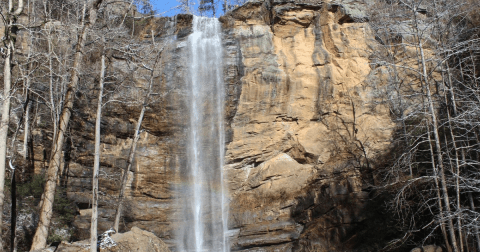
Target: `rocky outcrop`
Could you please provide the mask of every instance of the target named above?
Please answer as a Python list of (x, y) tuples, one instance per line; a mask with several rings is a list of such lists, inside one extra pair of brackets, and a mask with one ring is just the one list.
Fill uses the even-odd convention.
[[(228, 190), (229, 206), (228, 221), (230, 246), (234, 251), (348, 251), (357, 249), (365, 240), (361, 236), (375, 212), (370, 211), (369, 190), (372, 180), (370, 172), (389, 147), (394, 126), (386, 106), (377, 98), (383, 87), (375, 73), (371, 71), (369, 58), (375, 41), (366, 23), (367, 17), (362, 10), (368, 3), (361, 1), (278, 0), (266, 1), (254, 0), (230, 12), (220, 19), (223, 25), (225, 66), (224, 72), (227, 98), (225, 102), (226, 149), (224, 173)], [(186, 168), (187, 118), (185, 76), (187, 69), (186, 40), (191, 31), (192, 16), (180, 15), (176, 17), (152, 20), (145, 27), (145, 33), (138, 34), (140, 40), (149, 43), (153, 29), (156, 42), (167, 44), (162, 58), (159, 77), (154, 86), (155, 92), (166, 95), (148, 107), (133, 169), (129, 174), (126, 208), (120, 230), (124, 231), (136, 226), (154, 233), (170, 246), (174, 245), (175, 225), (182, 217), (174, 198), (183, 197), (176, 191), (181, 171)], [(100, 232), (111, 228), (119, 187), (119, 180), (126, 162), (135, 123), (140, 108), (118, 104), (107, 106), (103, 122), (99, 223)], [(90, 226), (90, 193), (93, 152), (94, 108), (89, 108), (90, 101), (84, 97), (77, 101), (72, 127), (72, 137), (66, 155), (64, 175), (68, 197), (76, 203), (79, 209), (75, 221), (77, 239), (87, 239)], [(45, 156), (44, 147), (38, 145), (35, 153), (37, 170), (42, 169)], [(122, 73), (128, 67), (122, 58), (113, 57), (112, 67)], [(37, 132), (36, 138), (48, 139), (48, 133)], [(143, 77), (140, 70), (133, 78), (141, 81)]]
[[(100, 248), (100, 252), (125, 252), (138, 251), (161, 252), (170, 252), (166, 244), (152, 233), (138, 228), (134, 226), (131, 230), (125, 233), (121, 233), (112, 235), (111, 238), (116, 244), (113, 246), (104, 248)], [(84, 241), (82, 241), (71, 243), (62, 242), (55, 251), (60, 252), (84, 252), (89, 251), (90, 243), (89, 239)]]

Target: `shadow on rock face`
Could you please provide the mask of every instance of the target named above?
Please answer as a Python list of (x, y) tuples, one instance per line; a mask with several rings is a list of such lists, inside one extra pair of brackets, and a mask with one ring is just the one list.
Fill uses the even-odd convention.
[[(331, 251), (339, 249), (343, 251), (381, 251), (385, 242), (393, 238), (398, 234), (398, 230), (393, 227), (393, 216), (388, 212), (383, 203), (388, 195), (380, 194), (363, 185), (362, 180), (357, 174), (347, 172), (343, 174), (332, 174), (331, 177), (321, 178), (306, 189), (304, 194), (296, 199), (298, 203), (292, 208), (291, 215), (295, 222), (303, 224), (304, 229), (294, 244), (293, 251)], [(353, 171), (352, 167), (347, 170)]]

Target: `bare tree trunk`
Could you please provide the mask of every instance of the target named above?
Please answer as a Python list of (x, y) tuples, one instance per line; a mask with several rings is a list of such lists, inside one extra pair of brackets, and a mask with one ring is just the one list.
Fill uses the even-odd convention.
[[(30, 128), (30, 113), (32, 101), (31, 103), (30, 98), (30, 71), (32, 68), (32, 63), (30, 62), (27, 66), (27, 70), (24, 76), (26, 76), (25, 80), (26, 98), (27, 105), (25, 109), (24, 124), (24, 131), (23, 148), (24, 158), (26, 162), (28, 159), (28, 143)], [(32, 43), (30, 38), (29, 48), (27, 58), (30, 59), (31, 57), (31, 51)], [(26, 169), (22, 169), (22, 171), (21, 175), (23, 175)], [(30, 7), (30, 1), (28, 1), (28, 7)], [(30, 14), (28, 17), (29, 17), (30, 20)]]
[(94, 165), (92, 183), (92, 211), (91, 222), (90, 245), (90, 252), (97, 252), (97, 232), (98, 210), (98, 181), (100, 162), (100, 154), (101, 124), (102, 102), (105, 73), (105, 51), (103, 47), (102, 51), (101, 64), (101, 69), (99, 85), (99, 89), (96, 120), (95, 127), (95, 148)]
[[(4, 82), (3, 103), (1, 111), (2, 115), (0, 123), (0, 235), (1, 237), (3, 226), (3, 220), (4, 194), (6, 162), (8, 129), (8, 127), (10, 120), (10, 106), (11, 86), (12, 82), (11, 77), (11, 72), (12, 68), (11, 63), (15, 49), (14, 44), (17, 29), (11, 29), (16, 19), (23, 11), (23, 0), (19, 0), (17, 8), (14, 12), (13, 9), (13, 0), (8, 1), (7, 19), (4, 24), (5, 26), (5, 32), (4, 34), (5, 38), (4, 42), (6, 45), (6, 53), (4, 67)], [(0, 251), (3, 251), (3, 240), (0, 239)]]
[[(477, 78), (474, 78), (477, 76), (475, 76), (477, 72), (476, 68), (476, 64), (473, 56), (475, 54), (472, 51), (472, 46), (473, 45), (469, 44), (469, 48), (470, 48), (469, 52), (471, 61), (472, 61), (472, 65), (473, 69), (472, 70), (474, 79), (473, 77), (473, 81), (474, 81), (476, 87), (478, 87)], [(475, 51), (474, 49), (473, 51)]]
[[(479, 225), (474, 225), (475, 234), (476, 244), (476, 251), (480, 251), (480, 230), (478, 226)], [(473, 197), (471, 192), (468, 192), (468, 196), (469, 202), (470, 207), (473, 212), (477, 212), (475, 210), (475, 205)], [(461, 153), (462, 155), (462, 162), (465, 163), (466, 161), (465, 152), (463, 149)], [(474, 130), (475, 140), (478, 142), (476, 143), (480, 142), (478, 133), (475, 131)], [(476, 151), (475, 150), (474, 155), (475, 160), (479, 160), (480, 156), (478, 152)], [(480, 165), (476, 165), (477, 170), (479, 166)], [(467, 141), (468, 143), (468, 138)]]
[[(453, 127), (451, 115), (449, 110), (447, 108), (447, 114), (448, 124), (451, 136), (454, 149), (455, 157), (455, 164), (456, 170), (454, 173), (456, 174), (455, 183), (456, 196), (457, 200), (457, 205), (459, 212), (457, 219), (458, 232), (459, 236), (459, 241), (460, 251), (462, 252), (464, 251), (463, 240), (462, 215), (462, 211), (460, 196), (460, 172), (459, 151), (457, 145)], [(451, 96), (453, 112), (453, 116), (456, 116), (457, 111), (456, 110), (456, 104), (455, 97), (453, 89), (453, 84), (451, 80), (449, 64), (446, 61), (447, 82), (448, 80), (449, 85), (448, 89)], [(446, 92), (445, 93), (445, 101), (448, 105), (448, 100)], [(465, 242), (468, 244), (468, 241)], [(442, 76), (444, 78), (443, 73)]]
[[(427, 100), (431, 116), (433, 126), (433, 130), (435, 146), (435, 152), (439, 168), (441, 186), (445, 208), (448, 214), (451, 214), (450, 203), (446, 182), (444, 167), (443, 163), (443, 159), (441, 151), (440, 139), (438, 129), (438, 124), (434, 105), (430, 90), (429, 84), (423, 47), (421, 39), (418, 35), (418, 46), (420, 50), (422, 70), (423, 70), (423, 78), (427, 93)], [(458, 252), (459, 250), (457, 244), (453, 223), (451, 218), (448, 218), (447, 224), (448, 222), (449, 235), (452, 243), (453, 251)]]
[[(474, 225), (475, 232), (477, 245), (477, 250), (480, 251), (480, 238), (478, 225)], [(470, 207), (472, 211), (475, 211), (475, 207), (473, 199), (472, 194), (471, 192), (468, 192), (469, 201), (470, 203)]]
[[(4, 72), (4, 91), (3, 95), (2, 118), (0, 124), (0, 236), (3, 225), (3, 216), (4, 194), (6, 162), (7, 143), (8, 127), (10, 119), (9, 113), (10, 111), (11, 72), (11, 64), (10, 64), (12, 57), (12, 49), (10, 45), (8, 45), (5, 59)], [(0, 251), (3, 251), (3, 242), (0, 238)]]
[(26, 114), (28, 110), (30, 103), (28, 92), (28, 88), (26, 98), (24, 104), (24, 112), (18, 122), (17, 127), (11, 141), (11, 148), (12, 156), (9, 161), (9, 164), (12, 171), (11, 174), (11, 218), (10, 235), (11, 233), (10, 240), (10, 251), (12, 252), (16, 251), (17, 245), (16, 232), (17, 210), (17, 199), (16, 190), (17, 192), (16, 183), (16, 175), (17, 171), (12, 164), (13, 160), (15, 160), (16, 148), (17, 145), (15, 144), (16, 138), (21, 127), (22, 121), (26, 121)]
[[(420, 51), (421, 79), (423, 79), (426, 91), (427, 99), (430, 115), (432, 121), (433, 127), (433, 131), (435, 146), (435, 153), (439, 169), (440, 178), (441, 186), (443, 197), (444, 204), (448, 215), (451, 213), (450, 204), (446, 182), (445, 173), (441, 148), (441, 142), (438, 129), (438, 122), (436, 117), (436, 113), (434, 104), (430, 89), (429, 77), (428, 76), (425, 56), (422, 39), (421, 33), (419, 30), (419, 25), (416, 13), (417, 11), (416, 6), (412, 7), (414, 22), (415, 36), (417, 40), (416, 45)], [(449, 234), (453, 249), (454, 252), (459, 252), (455, 234), (454, 226), (451, 218), (449, 216), (447, 221)]]
[[(437, 197), (438, 199), (437, 203), (438, 203), (440, 219), (440, 226), (441, 230), (445, 243), (448, 252), (452, 252), (452, 247), (450, 246), (446, 228), (444, 220), (445, 220), (444, 210), (443, 209), (441, 188), (438, 176), (439, 172), (437, 168), (434, 147), (432, 144), (431, 131), (429, 122), (427, 120), (426, 124), (430, 155), (431, 163), (434, 174), (434, 179)], [(426, 80), (421, 75), (420, 80), (422, 91), (422, 100), (423, 110), (424, 114), (428, 114), (427, 109), (430, 105), (429, 100), (425, 101), (424, 92), (425, 85), (424, 81)], [(423, 55), (423, 50), (420, 54)], [(419, 48), (417, 44), (417, 51)], [(423, 69), (424, 64), (421, 68)], [(417, 34), (418, 36), (418, 29)], [(418, 56), (418, 50), (417, 53)]]
[[(125, 13), (122, 21), (120, 25), (118, 26), (122, 26), (124, 23), (128, 14), (128, 13), (133, 5), (134, 1), (135, 0), (132, 0), (129, 5)], [(133, 20), (132, 18), (133, 22), (135, 20), (133, 16)]]
[(444, 238), (446, 247), (448, 252), (451, 252), (452, 249), (449, 243), (446, 229), (444, 221), (444, 214), (442, 202), (441, 192), (438, 177), (438, 171), (435, 162), (435, 157), (432, 144), (430, 127), (431, 126), (427, 125), (427, 131), (430, 153), (431, 158), (432, 168), (434, 172), (434, 179), (438, 201), (439, 210), (441, 222), (440, 221), (440, 226), (443, 237)]
[(24, 108), (23, 113), (18, 122), (14, 133), (11, 139), (11, 145), (10, 149), (12, 154), (9, 161), (9, 165), (11, 169), (11, 215), (10, 222), (11, 220), (10, 227), (10, 251), (12, 252), (16, 251), (16, 229), (17, 211), (16, 204), (17, 206), (16, 183), (16, 170), (12, 163), (14, 162), (16, 153), (17, 153), (16, 146), (16, 138), (21, 127), (22, 122), (25, 118), (25, 114), (29, 104), (29, 98), (27, 94), (24, 104)]
[[(30, 128), (30, 119), (31, 102), (29, 102), (26, 108), (25, 114), (24, 125), (24, 132), (23, 147), (24, 159), (27, 160), (28, 158), (28, 143)], [(29, 92), (27, 89), (27, 97), (29, 97)]]
[(11, 188), (11, 228), (10, 251), (12, 252), (16, 251), (16, 223), (17, 215), (16, 204), (17, 200), (16, 195), (16, 186), (15, 169), (12, 169)]
[(114, 228), (117, 233), (119, 232), (119, 224), (124, 202), (124, 196), (128, 177), (128, 173), (130, 172), (134, 157), (135, 157), (136, 147), (138, 141), (140, 136), (140, 129), (143, 119), (145, 111), (146, 105), (145, 103), (142, 107), (142, 109), (139, 117), (137, 123), (134, 136), (127, 163), (127, 166), (122, 177), (121, 186), (119, 197), (119, 201), (115, 215)]
[[(53, 72), (52, 55), (51, 50), (52, 52), (52, 47), (50, 39), (51, 39), (51, 30), (49, 30), (48, 39), (47, 38), (48, 46), (48, 51), (49, 71), (49, 83), (50, 99), (51, 113), (53, 124), (53, 130), (54, 130), (52, 139), (55, 139), (57, 134), (58, 112), (58, 111), (55, 105), (54, 99), (53, 80)], [(59, 103), (58, 106), (60, 106)]]
[[(116, 212), (115, 216), (114, 225), (114, 230), (119, 233), (119, 223), (123, 208), (126, 186), (129, 172), (131, 168), (135, 155), (137, 143), (139, 139), (140, 135), (140, 130), (146, 108), (149, 102), (154, 78), (154, 71), (155, 67), (160, 59), (163, 47), (158, 53), (154, 64), (152, 68), (146, 68), (151, 71), (148, 89), (143, 101), (142, 108), (137, 123), (134, 136), (127, 163), (127, 166), (122, 177), (121, 187), (119, 197), (119, 201)], [(155, 46), (154, 34), (152, 29), (152, 38), (153, 46)]]
[(57, 134), (52, 147), (52, 154), (50, 158), (48, 169), (46, 174), (47, 178), (43, 195), (43, 202), (41, 205), (39, 223), (34, 236), (31, 248), (31, 250), (37, 250), (42, 249), (46, 246), (46, 242), (48, 235), (48, 230), (53, 212), (53, 205), (57, 181), (58, 173), (60, 169), (64, 141), (65, 135), (71, 115), (71, 111), (73, 107), (75, 93), (78, 85), (79, 73), (83, 56), (83, 51), (88, 28), (95, 24), (97, 11), (103, 0), (91, 0), (87, 4), (88, 8), (84, 8), (84, 17), (85, 15), (85, 10), (89, 9), (89, 22), (87, 23), (83, 22), (81, 31), (78, 37), (71, 76), (71, 79), (68, 86), (65, 98), (65, 104), (59, 117)]

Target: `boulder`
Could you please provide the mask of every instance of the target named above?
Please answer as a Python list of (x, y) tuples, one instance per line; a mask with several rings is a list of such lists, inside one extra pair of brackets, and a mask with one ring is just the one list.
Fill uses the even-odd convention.
[[(120, 233), (112, 235), (111, 238), (115, 241), (116, 245), (109, 248), (102, 249), (99, 251), (106, 252), (127, 252), (131, 251), (160, 252), (170, 252), (167, 245), (159, 238), (152, 233), (144, 230), (142, 230), (136, 227), (132, 227), (131, 231), (124, 233)], [(82, 241), (71, 243), (62, 242), (59, 246), (56, 251), (59, 252), (80, 252), (89, 251), (89, 240)]]
[(419, 247), (415, 248), (410, 251), (411, 252), (444, 252), (445, 250), (444, 251), (443, 247), (435, 245), (425, 245), (427, 246)]

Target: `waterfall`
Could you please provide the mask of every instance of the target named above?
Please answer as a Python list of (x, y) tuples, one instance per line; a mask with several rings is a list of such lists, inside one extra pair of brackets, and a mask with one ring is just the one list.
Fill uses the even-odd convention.
[(222, 169), (224, 158), (224, 128), (223, 124), (224, 100), (223, 66), (222, 62), (223, 52), (221, 40), (221, 28), (218, 19), (194, 16), (193, 23), (193, 32), (188, 39), (189, 67), (188, 75), (186, 80), (189, 85), (189, 103), (190, 120), (188, 150), (188, 167), (182, 175), (183, 179), (181, 208), (182, 212), (182, 223), (177, 231), (177, 251), (193, 251), (197, 252), (204, 251), (228, 251), (225, 234), (226, 226), (226, 206), (225, 201)]

